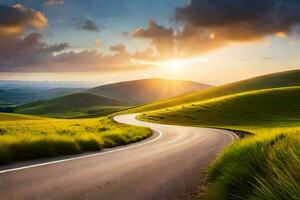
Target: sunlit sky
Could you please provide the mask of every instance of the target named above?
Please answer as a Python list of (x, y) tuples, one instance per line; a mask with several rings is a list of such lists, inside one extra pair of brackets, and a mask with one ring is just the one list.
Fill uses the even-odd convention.
[[(191, 80), (214, 84), (220, 84), (230, 82), (263, 74), (300, 68), (299, 13), (299, 2), (293, 0), (285, 5), (275, 3), (280, 1), (269, 0), (269, 4), (260, 6), (258, 0), (244, 0), (236, 1), (234, 8), (230, 5), (230, 1), (226, 0), (219, 4), (217, 0), (213, 0), (211, 4), (185, 0), (42, 0), (0, 0), (0, 66), (0, 79), (6, 80), (53, 81), (85, 81), (106, 83), (145, 78), (162, 78)], [(277, 24), (271, 27), (258, 22), (274, 24), (268, 16), (274, 13), (273, 7), (283, 6), (275, 12)], [(248, 2), (247, 10), (243, 12), (243, 2)], [(295, 14), (287, 17), (286, 12)], [(229, 19), (222, 21), (218, 16)], [(279, 23), (288, 24), (283, 26)], [(241, 9), (236, 11), (230, 9)]]

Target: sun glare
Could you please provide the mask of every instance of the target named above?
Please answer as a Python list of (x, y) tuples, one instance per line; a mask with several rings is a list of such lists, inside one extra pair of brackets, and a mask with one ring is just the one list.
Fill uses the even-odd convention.
[(167, 65), (169, 69), (176, 71), (180, 70), (182, 67), (182, 63), (178, 60), (174, 59), (174, 60), (169, 61)]

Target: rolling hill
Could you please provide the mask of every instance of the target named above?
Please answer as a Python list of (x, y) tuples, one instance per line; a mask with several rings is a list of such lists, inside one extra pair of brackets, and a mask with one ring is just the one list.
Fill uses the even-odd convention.
[(14, 112), (18, 113), (34, 115), (42, 116), (63, 118), (78, 117), (86, 115), (92, 115), (97, 113), (98, 115), (105, 114), (121, 109), (129, 105), (129, 103), (101, 96), (95, 94), (83, 93), (76, 93), (64, 96), (55, 98), (50, 100), (39, 101), (15, 107), (15, 111)]
[(201, 101), (179, 106), (172, 107), (152, 112), (142, 116), (142, 118), (147, 120), (164, 122), (168, 123), (211, 126), (222, 127), (243, 127), (260, 126), (264, 127), (271, 126), (283, 126), (291, 124), (300, 125), (300, 86), (295, 86), (293, 87), (284, 87), (280, 88), (259, 90), (236, 94), (205, 101)]
[(123, 101), (130, 102), (134, 104), (140, 104), (147, 103), (159, 100), (189, 93), (194, 91), (198, 91), (204, 89), (210, 88), (212, 86), (208, 85), (190, 81), (169, 80), (163, 79), (142, 79), (144, 80), (139, 80), (123, 82), (105, 85), (97, 87), (91, 89), (86, 91), (86, 92), (100, 95), (116, 99), (119, 99)]
[(152, 103), (139, 107), (130, 110), (127, 112), (139, 112), (155, 110), (178, 105), (199, 101), (202, 101), (223, 96), (244, 92), (255, 90), (265, 89), (272, 88), (294, 86), (300, 86), (300, 70), (294, 70), (292, 71), (280, 72), (261, 76), (228, 84), (199, 91), (193, 92), (189, 94), (163, 100)]

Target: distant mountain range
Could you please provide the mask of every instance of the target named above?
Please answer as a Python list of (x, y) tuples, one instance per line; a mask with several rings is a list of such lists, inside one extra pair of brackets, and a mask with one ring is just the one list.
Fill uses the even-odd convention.
[(31, 102), (39, 100), (54, 98), (60, 96), (69, 94), (82, 91), (86, 89), (84, 88), (55, 88), (51, 89), (43, 88), (35, 88), (19, 87), (21, 88), (7, 89), (0, 89), (0, 104), (3, 105), (11, 105), (22, 104)]
[[(13, 107), (14, 112), (18, 113), (44, 116), (51, 117), (60, 117), (65, 118), (85, 116), (86, 115), (105, 114), (132, 106), (146, 103), (189, 93), (195, 91), (197, 91), (208, 88), (213, 86), (190, 81), (169, 80), (161, 79), (142, 79), (144, 80), (139, 80), (116, 83), (101, 86), (86, 90), (83, 90), (79, 88), (59, 88), (51, 89), (46, 91), (47, 97), (52, 96), (57, 98), (47, 100), (35, 101), (35, 102)], [(25, 99), (20, 96), (14, 95), (13, 98), (18, 99), (20, 98)], [(69, 93), (68, 96), (64, 94)]]

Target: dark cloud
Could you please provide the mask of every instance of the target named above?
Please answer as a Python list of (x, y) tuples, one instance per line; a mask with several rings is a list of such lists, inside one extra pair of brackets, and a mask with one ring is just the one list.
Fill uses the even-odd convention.
[(116, 52), (113, 54), (104, 54), (94, 50), (85, 50), (78, 52), (67, 50), (70, 48), (69, 44), (65, 43), (50, 45), (42, 41), (41, 35), (36, 33), (32, 33), (22, 38), (13, 38), (10, 40), (0, 38), (0, 72), (71, 72), (78, 71), (76, 72), (97, 71), (120, 71), (142, 69), (147, 66), (137, 65), (130, 61), (135, 58), (135, 54), (131, 54), (126, 51), (125, 46), (119, 45), (113, 46), (110, 48)]
[(82, 17), (78, 18), (74, 18), (73, 20), (75, 23), (76, 28), (83, 30), (90, 31), (99, 31), (103, 29), (103, 27), (98, 26), (96, 23), (89, 19), (81, 18)]
[(187, 23), (181, 31), (177, 31), (171, 28), (167, 28), (161, 25), (158, 25), (155, 21), (151, 20), (147, 28), (146, 29), (140, 28), (136, 29), (132, 34), (134, 38), (145, 39), (151, 41), (152, 46), (154, 49), (155, 59), (161, 60), (162, 59), (168, 59), (174, 57), (184, 57), (195, 56), (214, 48), (226, 45), (226, 41), (220, 39), (216, 40), (212, 34), (213, 33), (203, 29), (197, 28)]
[(133, 33), (133, 37), (137, 38), (148, 39), (151, 41), (153, 46), (155, 46), (156, 50), (160, 55), (161, 57), (165, 57), (169, 55), (174, 51), (173, 46), (174, 48), (174, 30), (171, 28), (169, 29), (157, 24), (155, 21), (151, 20), (150, 22), (149, 20), (148, 28), (144, 29), (140, 28), (136, 29)]
[(154, 21), (150, 21), (148, 28), (144, 29), (139, 28), (134, 31), (133, 36), (137, 38), (147, 39), (151, 41), (153, 46), (159, 55), (164, 58), (173, 57), (188, 57), (195, 56), (222, 47), (229, 45), (235, 42), (247, 42), (262, 39), (268, 35), (275, 35), (278, 37), (284, 37), (289, 34), (296, 32), (298, 24), (300, 25), (300, 0), (189, 0), (186, 6), (182, 8), (177, 8), (174, 19), (179, 26), (178, 30), (167, 28), (158, 24)]
[(22, 33), (25, 29), (32, 28), (44, 29), (48, 24), (47, 18), (40, 12), (34, 10), (29, 8), (24, 7), (23, 5), (17, 4), (13, 6), (1, 5), (0, 6), (0, 35), (15, 34), (17, 35)]
[(32, 33), (24, 37), (6, 37), (0, 39), (0, 71), (8, 71), (6, 72), (15, 71), (26, 71), (33, 66), (39, 66), (40, 68), (45, 67), (41, 65), (51, 62), (55, 58), (54, 54), (62, 51), (68, 48), (70, 46), (66, 43), (59, 44), (49, 45), (41, 41), (41, 35), (37, 33)]
[(270, 34), (275, 34), (281, 32), (286, 34), (290, 33), (295, 25), (299, 24), (300, 20), (300, 0), (221, 0), (192, 0), (183, 8), (177, 8), (175, 19), (184, 23), (189, 24), (195, 27), (205, 29), (215, 33), (215, 36), (219, 35), (225, 39), (235, 41), (258, 39)]
[(0, 5), (0, 71), (15, 71), (21, 68), (47, 62), (54, 58), (54, 54), (64, 50), (70, 46), (66, 43), (50, 45), (43, 42), (41, 38), (41, 34), (36, 33), (32, 33), (26, 34), (28, 29), (44, 29), (48, 25), (46, 17), (42, 13), (29, 8), (27, 8), (19, 4), (12, 6)]

